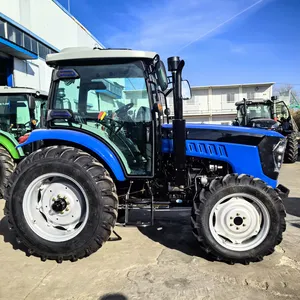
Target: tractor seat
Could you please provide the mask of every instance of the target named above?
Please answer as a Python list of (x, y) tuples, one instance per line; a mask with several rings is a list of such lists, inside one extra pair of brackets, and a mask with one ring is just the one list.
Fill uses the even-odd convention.
[(135, 118), (135, 122), (150, 122), (151, 120), (151, 112), (149, 108), (144, 106), (141, 106), (138, 110)]

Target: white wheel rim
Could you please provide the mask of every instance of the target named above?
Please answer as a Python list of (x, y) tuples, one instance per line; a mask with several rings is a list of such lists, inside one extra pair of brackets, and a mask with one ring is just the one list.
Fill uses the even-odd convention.
[(72, 239), (80, 233), (84, 227), (87, 221), (89, 213), (89, 209), (87, 197), (81, 185), (74, 179), (66, 175), (59, 173), (49, 173), (40, 176), (33, 181), (27, 188), (24, 195), (22, 204), (25, 220), (34, 233), (46, 240), (54, 242), (63, 242)]
[(211, 211), (209, 218), (209, 228), (214, 238), (219, 244), (227, 249), (240, 252), (250, 250), (261, 244), (265, 239), (269, 232), (270, 226), (270, 216), (268, 210), (261, 200), (251, 195), (240, 193), (236, 193), (224, 197), (215, 204)]

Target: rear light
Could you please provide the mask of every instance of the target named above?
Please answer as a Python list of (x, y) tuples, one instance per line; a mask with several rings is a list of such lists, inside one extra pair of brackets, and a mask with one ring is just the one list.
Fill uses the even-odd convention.
[(21, 144), (23, 143), (26, 142), (29, 137), (29, 134), (26, 134), (26, 135), (19, 137), (18, 141), (20, 145)]

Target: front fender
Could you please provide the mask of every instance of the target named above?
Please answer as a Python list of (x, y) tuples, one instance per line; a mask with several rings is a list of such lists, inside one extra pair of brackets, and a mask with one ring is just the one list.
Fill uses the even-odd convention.
[(119, 161), (115, 154), (102, 142), (95, 138), (87, 134), (76, 131), (60, 129), (54, 129), (56, 130), (48, 129), (36, 129), (30, 133), (29, 138), (23, 143), (16, 147), (22, 147), (26, 145), (37, 141), (46, 140), (58, 140), (70, 142), (78, 144), (83, 146), (89, 149), (98, 155), (110, 168), (114, 174), (117, 180), (122, 181), (126, 180), (123, 170)]

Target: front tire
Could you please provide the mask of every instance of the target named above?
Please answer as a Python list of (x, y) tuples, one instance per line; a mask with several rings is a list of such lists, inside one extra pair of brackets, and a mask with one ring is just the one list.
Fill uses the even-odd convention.
[(287, 163), (294, 163), (297, 161), (298, 157), (298, 144), (297, 137), (296, 133), (292, 133), (288, 135), (287, 136), (287, 143), (284, 158), (284, 162)]
[(16, 166), (14, 160), (10, 154), (4, 147), (0, 146), (0, 197), (1, 199), (4, 195), (4, 193), (5, 187), (8, 182), (8, 181)]
[(246, 175), (229, 174), (224, 177), (215, 178), (207, 188), (203, 188), (198, 199), (194, 200), (194, 205), (192, 211), (192, 221), (193, 233), (200, 243), (200, 247), (206, 252), (211, 254), (216, 260), (232, 263), (242, 263), (246, 264), (262, 260), (264, 256), (273, 253), (275, 246), (279, 244), (282, 240), (282, 234), (285, 230), (286, 226), (285, 221), (285, 210), (281, 199), (275, 190), (268, 186), (262, 181)]
[(88, 154), (78, 149), (64, 146), (51, 146), (32, 153), (19, 164), (10, 179), (5, 197), (6, 207), (10, 229), (15, 231), (18, 242), (22, 243), (28, 248), (28, 254), (34, 254), (43, 260), (50, 259), (60, 262), (67, 260), (75, 261), (91, 254), (96, 251), (109, 239), (117, 218), (117, 211), (118, 199), (113, 181), (106, 169), (94, 158)]

